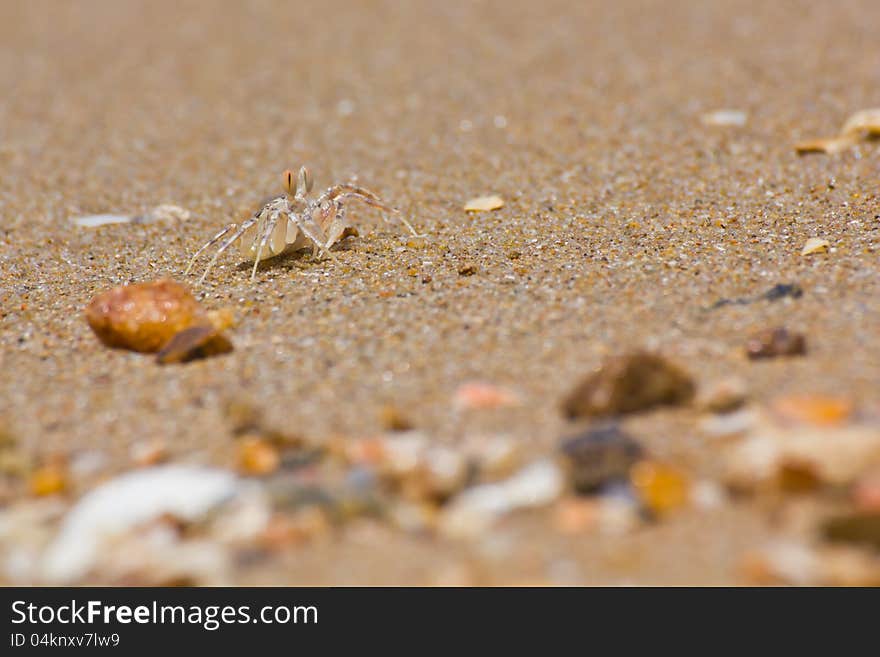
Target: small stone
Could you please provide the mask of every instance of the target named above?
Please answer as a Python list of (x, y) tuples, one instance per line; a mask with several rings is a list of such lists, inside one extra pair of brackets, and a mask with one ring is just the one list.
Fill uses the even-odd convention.
[(639, 444), (615, 424), (588, 431), (581, 435), (564, 440), (560, 447), (561, 451), (569, 466), (570, 477), (575, 490), (581, 493), (592, 493), (610, 482), (626, 480), (631, 467), (642, 457), (642, 450)]
[(662, 463), (646, 461), (641, 461), (632, 467), (630, 474), (631, 483), (644, 507), (657, 516), (663, 516), (682, 507), (688, 502), (690, 495), (690, 484), (688, 478), (676, 468)]
[(399, 407), (390, 404), (382, 407), (379, 415), (381, 424), (388, 430), (398, 432), (414, 430), (414, 425), (406, 415), (401, 411)]
[(820, 426), (829, 426), (845, 424), (851, 417), (855, 408), (852, 400), (845, 398), (820, 395), (792, 395), (775, 398), (771, 404), (771, 409), (781, 420)]
[[(816, 479), (824, 485), (848, 486), (870, 470), (871, 465), (880, 462), (880, 431), (870, 426), (849, 425), (842, 427), (813, 427), (808, 425), (792, 428), (764, 422), (755, 428), (751, 435), (729, 447), (724, 455), (727, 469), (727, 482), (736, 489), (747, 490), (774, 488), (784, 483), (799, 488), (813, 486)], [(806, 484), (800, 487), (794, 483), (799, 480)]]
[(803, 334), (790, 331), (783, 326), (771, 329), (763, 330), (752, 335), (747, 342), (746, 351), (748, 358), (753, 359), (773, 358), (783, 356), (789, 356), (802, 355), (806, 353), (806, 341)]
[(29, 488), (32, 494), (36, 496), (48, 496), (62, 493), (67, 488), (67, 470), (61, 460), (54, 460), (37, 468), (30, 474), (29, 484)]
[(174, 335), (186, 329), (206, 322), (204, 310), (185, 287), (169, 278), (154, 282), (119, 286), (93, 298), (85, 310), (86, 320), (104, 345), (148, 353), (159, 352)]
[(244, 437), (239, 440), (237, 447), (237, 461), (239, 470), (244, 474), (255, 476), (261, 476), (269, 474), (278, 469), (281, 461), (278, 451), (271, 443), (258, 437)]
[(492, 211), (503, 207), (504, 203), (503, 199), (495, 194), (491, 196), (480, 197), (469, 200), (464, 206), (464, 210), (470, 212)]
[(461, 266), (458, 270), (458, 275), (464, 277), (471, 276), (477, 273), (477, 267), (472, 264), (468, 264)]
[(158, 353), (156, 359), (159, 364), (185, 363), (190, 361), (229, 353), (234, 349), (228, 338), (211, 326), (195, 326), (184, 330), (174, 335)]
[(828, 240), (819, 238), (809, 238), (806, 242), (801, 252), (802, 257), (813, 254), (826, 252), (830, 246), (830, 242)]
[(728, 378), (711, 383), (702, 389), (696, 400), (698, 406), (707, 411), (717, 413), (728, 413), (741, 407), (747, 398), (747, 387), (745, 381), (739, 378)]
[(519, 400), (517, 395), (509, 390), (489, 383), (479, 382), (470, 382), (462, 385), (457, 389), (454, 395), (454, 405), (457, 410), (486, 410), (500, 408), (517, 404)]
[(689, 402), (694, 395), (695, 385), (689, 375), (660, 356), (645, 352), (635, 352), (631, 354), (610, 359), (596, 372), (579, 383), (564, 401), (562, 407), (565, 414), (572, 419), (584, 417), (622, 414), (645, 410), (662, 405), (681, 405)]

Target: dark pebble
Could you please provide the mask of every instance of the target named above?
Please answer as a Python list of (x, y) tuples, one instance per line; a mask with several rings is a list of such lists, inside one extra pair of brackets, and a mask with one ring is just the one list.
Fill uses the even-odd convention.
[(830, 541), (837, 542), (854, 543), (871, 547), (880, 550), (880, 513), (875, 512), (871, 513), (855, 513), (833, 517), (825, 521), (822, 527), (822, 534)]
[(593, 493), (612, 484), (626, 481), (631, 466), (641, 458), (643, 451), (640, 445), (615, 424), (590, 430), (583, 434), (566, 439), (560, 444), (560, 450), (569, 464), (571, 481), (575, 489), (581, 493)]

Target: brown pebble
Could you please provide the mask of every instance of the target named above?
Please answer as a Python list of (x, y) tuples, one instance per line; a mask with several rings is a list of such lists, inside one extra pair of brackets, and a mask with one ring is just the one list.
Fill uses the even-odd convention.
[(158, 352), (174, 335), (187, 328), (207, 322), (203, 309), (186, 287), (170, 279), (164, 279), (148, 283), (118, 286), (93, 298), (85, 310), (86, 318), (91, 328), (105, 345), (147, 353)]
[(678, 405), (687, 403), (694, 397), (695, 385), (689, 375), (659, 355), (639, 351), (607, 360), (598, 371), (588, 376), (571, 391), (562, 404), (563, 412), (571, 419), (583, 417), (620, 414), (640, 411), (661, 405)]
[(387, 430), (394, 431), (407, 431), (411, 430), (415, 427), (408, 417), (396, 406), (390, 404), (382, 407), (380, 411), (380, 420), (382, 424)]
[(221, 333), (211, 326), (195, 326), (184, 330), (174, 335), (157, 355), (156, 361), (161, 364), (183, 363), (202, 358), (228, 353), (233, 350), (232, 343)]
[(749, 339), (746, 346), (747, 355), (751, 359), (772, 358), (784, 356), (802, 355), (806, 353), (806, 342), (803, 334), (792, 332), (783, 326), (754, 333)]
[(474, 275), (477, 271), (477, 267), (472, 264), (464, 265), (458, 269), (458, 276), (470, 276)]

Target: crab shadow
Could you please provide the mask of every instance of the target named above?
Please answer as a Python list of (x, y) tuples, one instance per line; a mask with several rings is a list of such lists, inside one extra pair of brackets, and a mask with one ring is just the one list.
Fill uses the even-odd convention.
[[(316, 264), (331, 260), (326, 256), (321, 260), (312, 257), (311, 247), (306, 247), (293, 251), (284, 252), (276, 256), (261, 261), (256, 268), (259, 273), (265, 270), (275, 269), (290, 271), (297, 268), (295, 262), (307, 265)], [(352, 250), (352, 238), (347, 238), (334, 245), (332, 251), (336, 253)], [(253, 261), (242, 261), (234, 266), (237, 272), (250, 272), (253, 268)]]

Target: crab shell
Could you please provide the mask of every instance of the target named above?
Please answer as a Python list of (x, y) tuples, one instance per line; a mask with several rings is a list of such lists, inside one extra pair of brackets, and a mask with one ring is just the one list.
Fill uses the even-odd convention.
[[(312, 246), (312, 242), (300, 230), (296, 223), (287, 217), (286, 213), (282, 213), (268, 241), (264, 246), (259, 260), (265, 260), (287, 252), (293, 252), (300, 249)], [(259, 245), (259, 237), (262, 233), (265, 220), (261, 220), (245, 232), (240, 239), (238, 244), (241, 255), (252, 262), (256, 258)], [(317, 207), (312, 214), (313, 221), (324, 231), (329, 220)], [(264, 210), (262, 215), (266, 216), (270, 213)]]

